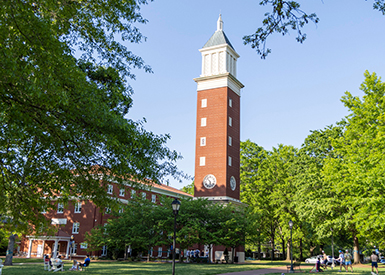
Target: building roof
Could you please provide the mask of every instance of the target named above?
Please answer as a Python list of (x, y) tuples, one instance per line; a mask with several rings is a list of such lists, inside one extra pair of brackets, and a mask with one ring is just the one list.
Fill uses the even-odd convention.
[(162, 184), (154, 184), (153, 183), (152, 188), (157, 188), (174, 193), (182, 195), (188, 197), (193, 197), (192, 195), (180, 190), (173, 187)]
[(203, 47), (204, 48), (220, 45), (225, 44), (229, 45), (235, 52), (235, 50), (229, 40), (225, 34), (223, 30), (223, 22), (221, 18), (221, 16), (220, 14), (217, 23), (217, 29), (216, 31), (206, 43)]

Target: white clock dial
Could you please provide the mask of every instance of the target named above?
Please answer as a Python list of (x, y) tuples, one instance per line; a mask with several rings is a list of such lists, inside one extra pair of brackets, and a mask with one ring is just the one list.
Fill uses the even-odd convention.
[(208, 174), (208, 176), (207, 174), (203, 180), (203, 184), (206, 189), (212, 189), (216, 184), (216, 179), (214, 175), (210, 174)]
[(233, 175), (230, 179), (230, 184), (231, 190), (233, 190), (234, 191), (236, 187), (236, 181)]

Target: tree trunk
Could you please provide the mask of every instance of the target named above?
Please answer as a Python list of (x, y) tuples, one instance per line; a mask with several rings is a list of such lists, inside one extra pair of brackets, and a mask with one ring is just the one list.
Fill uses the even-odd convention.
[(283, 238), (282, 239), (282, 251), (283, 249), (282, 254), (282, 260), (286, 259), (285, 258), (285, 242)]
[(354, 230), (352, 235), (354, 244), (353, 247), (353, 252), (354, 264), (358, 264), (360, 263), (359, 252), (359, 243), (357, 235), (356, 237), (356, 233)]
[(301, 237), (299, 241), (300, 255), (300, 261), (303, 261), (303, 242)]
[(287, 252), (286, 261), (291, 261), (291, 255), (290, 252), (291, 254), (290, 245), (290, 241), (288, 241), (287, 244)]
[(271, 260), (274, 260), (274, 252), (275, 246), (274, 241), (274, 237), (272, 237), (271, 242)]
[(314, 247), (313, 244), (314, 243), (310, 242), (310, 255), (313, 256), (314, 256), (314, 251), (316, 247), (316, 244)]
[(8, 246), (6, 254), (6, 256), (4, 264), (5, 265), (7, 266), (12, 265), (13, 253), (15, 241), (15, 239), (17, 236), (16, 234), (12, 234), (9, 238)]

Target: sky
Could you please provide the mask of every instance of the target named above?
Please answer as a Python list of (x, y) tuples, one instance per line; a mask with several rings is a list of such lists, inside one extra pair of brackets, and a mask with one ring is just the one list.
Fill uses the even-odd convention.
[[(153, 74), (134, 69), (136, 80), (128, 82), (134, 89), (133, 106), (127, 117), (136, 121), (146, 118), (145, 129), (156, 134), (168, 134), (172, 137), (167, 143), (167, 147), (180, 153), (184, 158), (177, 162), (178, 168), (193, 177), (194, 173), (197, 86), (193, 79), (201, 75), (201, 55), (199, 51), (216, 30), (216, 23), (220, 12), (224, 23), (224, 31), (236, 51), (240, 56), (237, 63), (237, 79), (245, 85), (241, 92), (241, 142), (249, 139), (268, 150), (281, 144), (293, 146), (299, 148), (311, 130), (319, 130), (336, 123), (348, 114), (348, 110), (340, 101), (346, 90), (360, 98), (363, 94), (359, 88), (364, 79), (363, 73), (367, 70), (380, 76), (385, 76), (385, 37), (384, 32), (385, 16), (372, 7), (374, 1), (354, 0), (300, 0), (301, 8), (308, 13), (315, 12), (321, 21), (316, 25), (311, 22), (303, 28), (308, 37), (302, 45), (295, 41), (296, 32), (283, 36), (276, 33), (268, 39), (267, 46), (273, 50), (264, 61), (249, 45), (243, 45), (242, 37), (253, 33), (260, 26), (266, 12), (272, 11), (269, 6), (258, 6), (259, 0), (201, 0), (187, 1), (157, 0), (142, 7), (141, 13), (149, 21), (146, 25), (137, 25), (147, 40), (139, 44), (124, 44), (135, 54), (142, 57), (147, 65), (152, 66)], [(180, 189), (192, 181), (170, 179), (170, 186)]]

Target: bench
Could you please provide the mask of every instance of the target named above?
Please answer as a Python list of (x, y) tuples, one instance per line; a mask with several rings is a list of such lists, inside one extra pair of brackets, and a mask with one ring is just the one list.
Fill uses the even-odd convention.
[[(293, 262), (293, 271), (294, 273), (297, 269), (299, 272), (303, 272), (302, 271), (300, 268), (301, 263), (299, 262)], [(291, 269), (291, 264), (287, 265), (286, 265), (288, 273)]]
[[(60, 271), (64, 271), (64, 263), (62, 261), (52, 260), (51, 261), (52, 265), (52, 269), (50, 269), (54, 272)], [(58, 267), (59, 266), (61, 267)]]
[(44, 270), (50, 271), (51, 269), (50, 262), (49, 258), (45, 258), (44, 261)]

